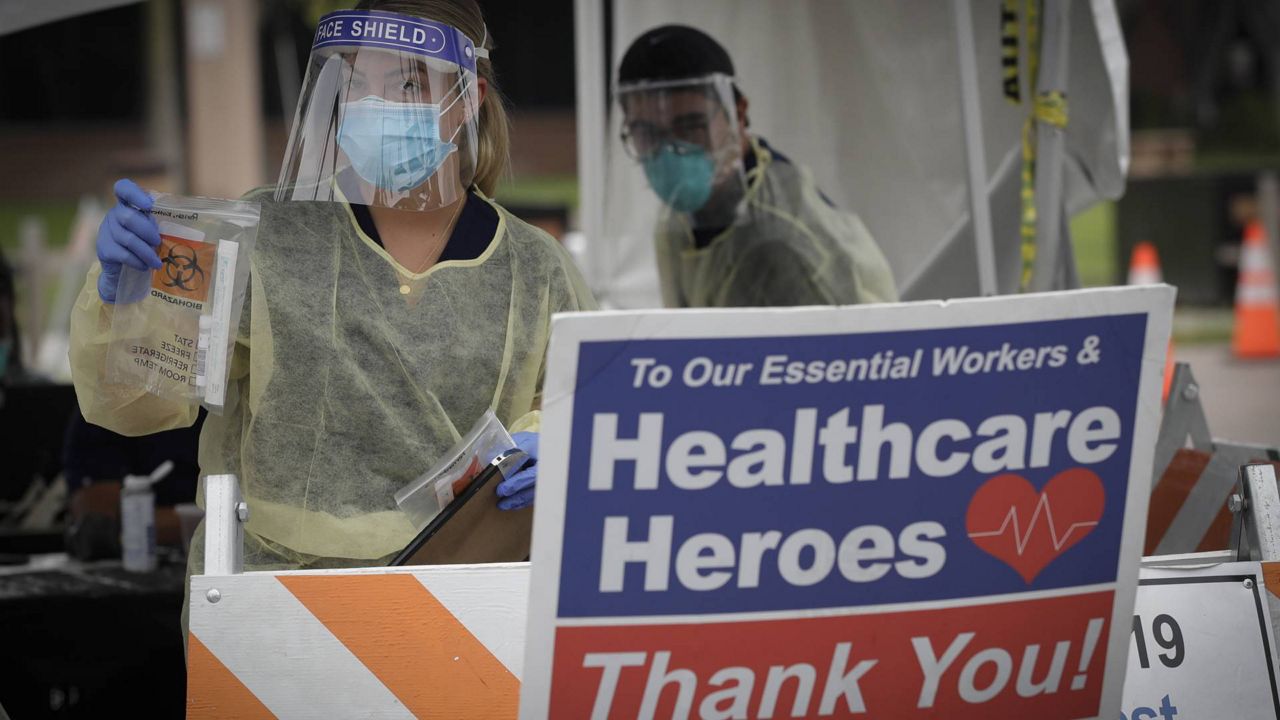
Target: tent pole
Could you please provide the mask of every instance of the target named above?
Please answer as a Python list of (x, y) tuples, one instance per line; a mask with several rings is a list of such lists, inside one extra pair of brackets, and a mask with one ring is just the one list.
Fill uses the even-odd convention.
[(575, 37), (578, 186), (579, 213), (586, 242), (587, 262), (584, 268), (588, 283), (597, 296), (603, 299), (606, 294), (606, 259), (603, 255), (605, 188), (606, 119), (605, 34), (603, 0), (575, 0)]
[(980, 103), (971, 5), (970, 0), (954, 0), (953, 5), (961, 86), (961, 100), (968, 174), (968, 189), (971, 219), (974, 232), (980, 295), (988, 296), (997, 294), (993, 237), (988, 192), (988, 178)]
[[(1061, 275), (1062, 254), (1071, 252), (1069, 234), (1061, 233), (1064, 204), (1063, 160), (1066, 129), (1037, 121), (1035, 182), (1037, 219), (1036, 228), (1036, 256), (1030, 288), (1034, 291), (1056, 290)], [(1067, 93), (1068, 78), (1071, 0), (1045, 0), (1042, 29), (1041, 61), (1033, 97), (1052, 92)]]

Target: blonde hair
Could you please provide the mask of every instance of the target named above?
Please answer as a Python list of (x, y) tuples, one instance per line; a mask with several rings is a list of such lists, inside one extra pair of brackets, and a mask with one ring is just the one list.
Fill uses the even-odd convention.
[[(479, 114), (478, 131), (479, 135), (473, 184), (485, 195), (492, 197), (500, 180), (510, 172), (510, 122), (504, 97), (498, 85), (492, 62), (488, 59), (476, 58), (477, 72), (487, 82), (487, 93)], [(362, 0), (357, 7), (362, 10), (379, 10), (417, 16), (449, 25), (466, 34), (476, 45), (492, 51), (495, 46), (476, 0)]]

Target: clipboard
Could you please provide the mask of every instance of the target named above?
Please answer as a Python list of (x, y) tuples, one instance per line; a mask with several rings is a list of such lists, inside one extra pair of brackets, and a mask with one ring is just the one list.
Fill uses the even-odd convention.
[(498, 483), (520, 468), (530, 459), (522, 450), (512, 449), (499, 455), (451, 502), (434, 517), (402, 551), (390, 562), (389, 566), (463, 564), (526, 561), (530, 555), (533, 507), (509, 511), (499, 509), (494, 491)]

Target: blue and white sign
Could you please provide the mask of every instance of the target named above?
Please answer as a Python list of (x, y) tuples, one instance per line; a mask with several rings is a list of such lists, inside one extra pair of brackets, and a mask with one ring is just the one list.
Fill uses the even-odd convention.
[(1159, 412), (1159, 388), (1174, 292), (1166, 286), (933, 303), (841, 308), (584, 314), (556, 318), (549, 350), (522, 717), (819, 717), (828, 715), (1076, 718), (1117, 717)]

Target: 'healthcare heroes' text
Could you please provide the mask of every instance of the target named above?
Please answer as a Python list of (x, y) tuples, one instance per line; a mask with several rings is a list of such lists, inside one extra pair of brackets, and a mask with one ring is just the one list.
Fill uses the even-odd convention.
[[(617, 413), (594, 415), (588, 488), (602, 493), (615, 490), (615, 469), (622, 463), (634, 464), (629, 486), (636, 491), (657, 490), (662, 482), (684, 491), (701, 491), (722, 483), (745, 492), (757, 488), (825, 482), (835, 485), (917, 477), (946, 478), (968, 469), (984, 474), (1048, 467), (1066, 459), (1053, 457), (1054, 437), (1063, 434), (1070, 463), (1085, 465), (1103, 462), (1116, 451), (1121, 435), (1119, 414), (1107, 406), (1093, 406), (1075, 414), (1068, 410), (1035, 413), (1030, 419), (1007, 413), (986, 418), (975, 428), (959, 418), (942, 418), (925, 425), (917, 435), (906, 423), (887, 421), (882, 404), (860, 407), (860, 422), (851, 422), (852, 408), (844, 408), (821, 419), (816, 408), (797, 409), (790, 438), (770, 428), (746, 429), (729, 439), (707, 430), (686, 431), (664, 443), (662, 413), (641, 413), (635, 437), (619, 437)], [(754, 588), (760, 585), (760, 565), (772, 556), (783, 581), (798, 586), (814, 585), (836, 569), (849, 583), (875, 582), (891, 571), (911, 580), (932, 577), (945, 563), (946, 551), (937, 541), (948, 533), (941, 523), (925, 519), (896, 529), (873, 524), (853, 527), (840, 538), (810, 527), (788, 535), (770, 528), (730, 537), (716, 533), (698, 533), (676, 548), (672, 547), (673, 515), (650, 516), (647, 528), (632, 529), (627, 517), (605, 517), (599, 588), (604, 593), (624, 590), (624, 569), (629, 562), (643, 565), (645, 591), (666, 591), (674, 564), (675, 580), (692, 591), (717, 590), (733, 580), (738, 588)], [(887, 450), (889, 463), (882, 468), (881, 455)]]

